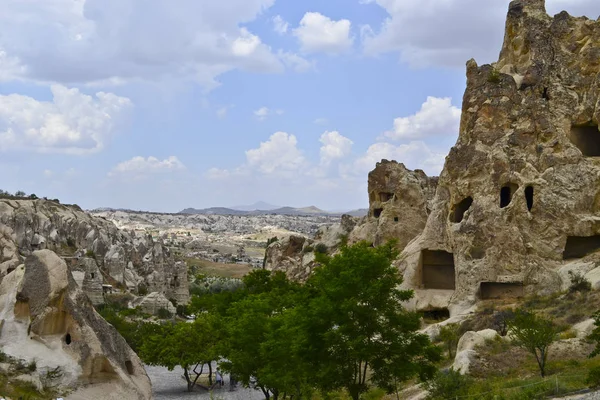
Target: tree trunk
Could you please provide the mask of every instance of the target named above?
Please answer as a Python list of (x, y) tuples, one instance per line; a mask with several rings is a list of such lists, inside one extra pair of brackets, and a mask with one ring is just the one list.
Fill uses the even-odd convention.
[(212, 362), (210, 362), (208, 363), (209, 367), (209, 385), (213, 386), (212, 385)]
[(194, 384), (191, 380), (189, 374), (187, 366), (184, 366), (183, 368), (184, 372), (184, 376), (186, 380), (187, 384), (187, 391), (190, 392), (192, 391)]

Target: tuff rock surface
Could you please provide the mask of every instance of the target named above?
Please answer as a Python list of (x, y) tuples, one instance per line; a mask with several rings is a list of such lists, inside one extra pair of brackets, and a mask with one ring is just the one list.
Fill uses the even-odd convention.
[[(95, 217), (75, 206), (68, 206), (45, 200), (14, 200), (0, 199), (0, 247), (2, 251), (0, 263), (0, 273), (14, 265), (17, 261), (11, 261), (9, 266), (4, 260), (18, 260), (18, 253), (25, 255), (39, 249), (49, 249), (66, 258), (75, 270), (80, 269), (88, 278), (82, 281), (85, 292), (89, 291), (96, 304), (100, 303), (97, 283), (105, 283), (125, 287), (135, 293), (142, 284), (151, 292), (159, 292), (181, 304), (189, 302), (189, 291), (187, 275), (187, 268), (184, 263), (176, 263), (171, 256), (170, 250), (159, 241), (154, 241), (151, 236), (137, 236), (118, 229), (115, 224), (101, 217)], [(8, 235), (14, 239), (13, 243), (18, 249), (16, 259), (13, 250), (3, 244), (2, 238)], [(80, 262), (86, 254), (90, 259)], [(93, 267), (94, 262), (99, 270)]]
[(265, 269), (272, 271), (283, 271), (291, 279), (301, 281), (306, 280), (311, 273), (316, 264), (313, 249), (314, 241), (306, 237), (299, 235), (290, 235), (282, 238), (269, 245), (266, 250), (265, 259)]
[(474, 60), (467, 62), (467, 87), (464, 96), (459, 138), (447, 157), (423, 232), (405, 248), (397, 263), (404, 276), (404, 286), (416, 289), (414, 306), (420, 310), (448, 306), (452, 315), (460, 313), (481, 298), (514, 297), (530, 293), (543, 294), (560, 290), (568, 276), (558, 271), (586, 263), (585, 273), (590, 273), (600, 260), (600, 136), (598, 129), (600, 117), (600, 21), (572, 17), (563, 12), (552, 17), (545, 12), (544, 0), (517, 0), (510, 3), (503, 46), (497, 64), (478, 66)]
[[(149, 379), (140, 360), (114, 328), (97, 314), (88, 298), (77, 286), (65, 261), (50, 250), (38, 250), (32, 252), (23, 263), (5, 276), (0, 285), (0, 347), (5, 354), (27, 362), (36, 361), (38, 375), (43, 378), (47, 371), (59, 371), (56, 384), (60, 390), (73, 391), (71, 398), (120, 399), (151, 399), (151, 387)], [(104, 385), (111, 390), (96, 391), (97, 385)]]

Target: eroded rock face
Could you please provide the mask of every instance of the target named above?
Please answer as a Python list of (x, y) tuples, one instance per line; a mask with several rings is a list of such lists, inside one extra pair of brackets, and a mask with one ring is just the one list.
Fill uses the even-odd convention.
[(142, 283), (152, 291), (163, 293), (167, 298), (175, 299), (180, 305), (189, 302), (189, 290), (186, 264), (175, 263), (168, 248), (160, 242), (156, 242), (149, 236), (139, 237), (118, 229), (112, 222), (99, 217), (94, 217), (75, 206), (67, 206), (44, 200), (10, 200), (0, 199), (0, 226), (5, 225), (10, 228), (14, 241), (21, 253), (27, 254), (39, 249), (50, 249), (63, 256), (70, 256), (77, 252), (80, 257), (87, 252), (103, 273), (105, 283), (124, 286), (134, 293)]
[(157, 292), (153, 292), (143, 297), (137, 299), (132, 303), (133, 307), (139, 307), (143, 313), (154, 315), (158, 314), (159, 310), (163, 309), (169, 311), (169, 313), (174, 314), (176, 313), (176, 309), (172, 303), (162, 294)]
[(281, 271), (285, 272), (288, 278), (299, 281), (303, 281), (307, 279), (315, 265), (314, 244), (314, 240), (298, 235), (288, 235), (269, 245), (266, 250), (265, 269), (272, 271)]
[(598, 75), (600, 71), (600, 21), (572, 17), (563, 12), (553, 17), (547, 15), (542, 0), (517, 0), (510, 3), (504, 42), (499, 61), (493, 65), (478, 66), (473, 59), (467, 63), (467, 86), (464, 98), (459, 138), (447, 158), (424, 231), (401, 255), (399, 266), (404, 275), (406, 286), (418, 289), (416, 295), (417, 308), (426, 309), (431, 306), (425, 299), (429, 290), (440, 290), (451, 313), (482, 298), (515, 297), (534, 292), (542, 294), (560, 290), (563, 280), (557, 270), (571, 262), (600, 261), (600, 233), (600, 133), (598, 129), (600, 111)]
[(350, 243), (366, 240), (378, 246), (392, 239), (398, 240), (398, 249), (403, 249), (409, 242), (422, 232), (428, 217), (432, 200), (434, 196), (437, 184), (437, 177), (430, 178), (421, 170), (410, 171), (403, 164), (395, 161), (382, 160), (368, 176), (369, 207), (369, 213), (352, 231), (349, 238)]
[[(6, 276), (0, 284), (0, 318), (2, 322), (0, 333), (0, 348), (7, 354), (21, 360), (35, 361), (40, 374), (58, 367), (61, 373), (59, 387), (75, 390), (75, 396), (86, 399), (86, 393), (94, 393), (93, 398), (105, 399), (114, 398), (113, 394), (117, 393), (131, 399), (151, 399), (151, 388), (149, 379), (140, 360), (114, 328), (97, 314), (88, 298), (77, 286), (66, 263), (51, 250), (38, 250), (27, 257), (24, 263)], [(92, 392), (96, 384), (110, 383), (114, 391), (100, 393)]]

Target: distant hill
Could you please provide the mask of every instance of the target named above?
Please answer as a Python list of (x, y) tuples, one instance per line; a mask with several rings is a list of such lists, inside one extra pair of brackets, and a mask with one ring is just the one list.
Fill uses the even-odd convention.
[(266, 210), (261, 210), (257, 209), (253, 210), (242, 210), (239, 208), (249, 208), (246, 206), (233, 208), (217, 207), (202, 209), (187, 208), (179, 212), (181, 214), (198, 214), (211, 215), (215, 214), (224, 215), (262, 215), (267, 214), (290, 215), (298, 216), (307, 215), (340, 216), (343, 214), (349, 214), (353, 216), (362, 216), (366, 215), (368, 210), (365, 209), (355, 210), (348, 212), (329, 212), (322, 210), (315, 206), (311, 206), (299, 208), (289, 207), (283, 207)]
[(267, 203), (263, 201), (259, 201), (255, 203), (250, 205), (245, 205), (229, 207), (231, 209), (241, 211), (268, 211), (277, 209), (282, 207)]

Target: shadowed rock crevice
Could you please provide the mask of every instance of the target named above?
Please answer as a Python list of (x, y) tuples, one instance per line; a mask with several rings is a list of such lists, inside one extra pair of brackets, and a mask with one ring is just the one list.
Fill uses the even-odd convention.
[(425, 289), (436, 289), (455, 290), (455, 268), (453, 254), (445, 251), (437, 250), (423, 250), (421, 255), (422, 259), (422, 284)]
[(574, 126), (573, 125), (569, 134), (569, 138), (574, 145), (581, 151), (584, 156), (589, 157), (600, 157), (600, 132), (597, 124), (587, 124), (589, 125)]
[(469, 196), (461, 201), (455, 206), (450, 214), (451, 222), (455, 223), (459, 223), (463, 220), (465, 212), (468, 211), (473, 203), (473, 198)]
[(524, 296), (524, 289), (522, 283), (514, 282), (481, 282), (480, 289), (480, 296), (482, 300), (490, 299), (494, 299), (517, 298)]
[(583, 237), (571, 236), (567, 237), (565, 248), (563, 254), (563, 260), (582, 258), (589, 254), (594, 252), (600, 250), (600, 235), (593, 235), (595, 236)]

